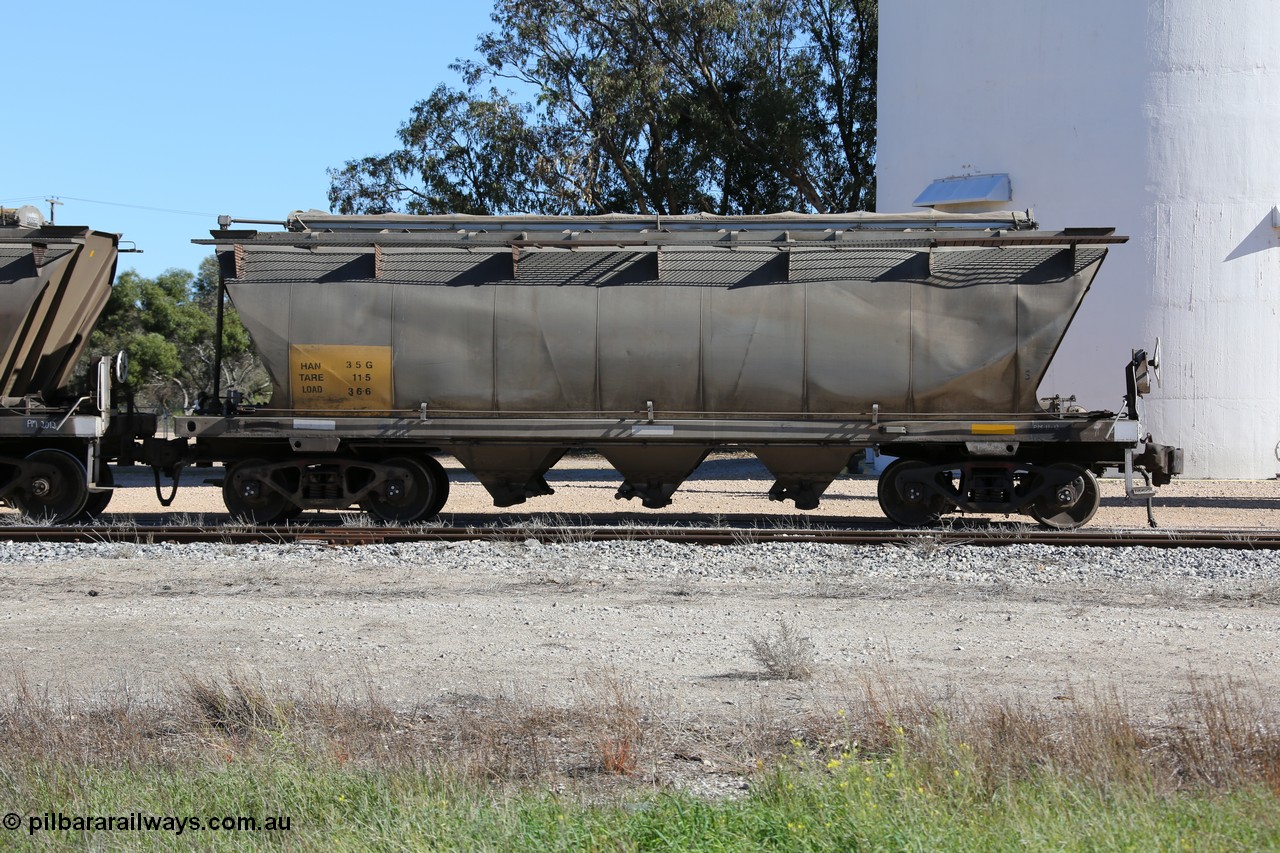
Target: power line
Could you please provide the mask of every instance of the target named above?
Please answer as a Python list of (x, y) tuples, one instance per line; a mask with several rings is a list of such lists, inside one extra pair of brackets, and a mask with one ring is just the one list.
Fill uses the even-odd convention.
[(65, 196), (61, 196), (61, 198), (88, 203), (144, 210), (205, 218), (213, 218), (218, 215), (213, 213), (191, 211), (132, 204), (113, 202)]
[[(217, 214), (125, 203), (90, 199), (63, 195), (57, 195), (52, 197), (68, 200), (93, 204), (134, 209), (205, 218), (214, 218)], [(4, 200), (4, 203), (12, 204), (19, 201), (46, 200), (50, 196), (31, 196)]]

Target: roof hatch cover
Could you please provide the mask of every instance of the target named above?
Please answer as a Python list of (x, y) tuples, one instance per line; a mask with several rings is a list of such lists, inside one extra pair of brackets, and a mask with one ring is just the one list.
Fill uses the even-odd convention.
[(947, 177), (934, 180), (913, 202), (913, 206), (922, 207), (942, 207), (961, 204), (989, 202), (1011, 202), (1011, 182), (1007, 173)]

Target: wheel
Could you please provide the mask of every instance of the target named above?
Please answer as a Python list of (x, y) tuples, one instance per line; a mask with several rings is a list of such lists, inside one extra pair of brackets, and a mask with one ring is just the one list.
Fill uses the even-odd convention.
[(26, 489), (15, 492), (8, 497), (12, 505), (23, 514), (34, 519), (60, 523), (74, 519), (84, 508), (89, 497), (86, 468), (74, 455), (62, 450), (46, 449), (32, 452), (26, 458), (47, 468), (31, 479)]
[(429, 455), (421, 460), (433, 481), (436, 491), (436, 497), (421, 520), (430, 519), (437, 515), (446, 503), (450, 492), (450, 484), (447, 473), (439, 461)]
[(1093, 517), (1100, 505), (1100, 491), (1096, 477), (1092, 472), (1071, 464), (1059, 463), (1048, 467), (1049, 471), (1062, 472), (1071, 478), (1069, 482), (1055, 489), (1054, 493), (1060, 493), (1069, 488), (1069, 493), (1060, 495), (1062, 497), (1075, 496), (1067, 502), (1056, 500), (1058, 494), (1040, 498), (1032, 506), (1029, 512), (1043, 526), (1058, 529), (1072, 529), (1084, 525)]
[(250, 459), (237, 462), (229, 468), (224, 479), (223, 490), (224, 503), (233, 518), (240, 518), (258, 524), (272, 524), (283, 520), (294, 505), (283, 495), (271, 488), (255, 474), (251, 473), (251, 469), (268, 464), (264, 459)]
[(887, 467), (878, 481), (877, 492), (880, 505), (885, 515), (897, 525), (905, 527), (920, 527), (935, 525), (948, 507), (947, 501), (939, 495), (924, 495), (913, 501), (905, 491), (901, 476), (910, 471), (930, 467), (925, 463), (914, 460), (900, 459)]
[[(104, 512), (114, 495), (114, 490), (99, 492), (89, 492), (85, 506), (77, 516), (77, 521), (87, 521), (95, 519)], [(114, 486), (114, 477), (111, 467), (105, 463), (100, 462), (98, 484), (102, 486)]]
[(381, 461), (385, 465), (405, 469), (408, 476), (402, 480), (394, 478), (385, 484), (383, 493), (371, 495), (359, 503), (362, 509), (380, 521), (391, 523), (409, 523), (425, 519), (442, 500), (436, 478), (432, 476), (424, 462), (404, 457), (395, 457)]

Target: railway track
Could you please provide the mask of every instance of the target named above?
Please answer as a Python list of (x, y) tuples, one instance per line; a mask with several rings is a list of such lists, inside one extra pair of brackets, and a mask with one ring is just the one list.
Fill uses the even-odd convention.
[(335, 546), (351, 546), (406, 542), (506, 541), (560, 544), (607, 541), (660, 541), (705, 545), (743, 545), (773, 542), (866, 545), (929, 543), (940, 545), (1004, 546), (1018, 544), (1038, 544), (1068, 546), (1249, 549), (1280, 549), (1280, 530), (1254, 529), (1107, 529), (1063, 531), (1029, 528), (1018, 524), (914, 530), (835, 526), (781, 527), (606, 524), (480, 523), (449, 526), (381, 527), (320, 523), (262, 527), (231, 523), (196, 526), (174, 526), (147, 522), (99, 524), (86, 526), (7, 526), (0, 528), (0, 541), (83, 543), (184, 543), (201, 542), (275, 544), (308, 543)]

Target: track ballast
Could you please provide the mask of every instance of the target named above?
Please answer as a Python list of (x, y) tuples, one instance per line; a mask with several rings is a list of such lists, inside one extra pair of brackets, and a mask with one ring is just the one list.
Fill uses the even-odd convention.
[(1280, 549), (1280, 529), (1091, 529), (1060, 531), (1017, 525), (962, 526), (911, 530), (883, 528), (824, 526), (697, 526), (686, 524), (595, 523), (588, 517), (575, 524), (535, 519), (515, 522), (480, 522), (437, 526), (415, 525), (402, 527), (323, 522), (282, 526), (255, 526), (229, 522), (192, 526), (176, 526), (144, 521), (71, 526), (12, 525), (0, 528), (0, 540), (21, 542), (129, 543), (133, 544), (203, 542), (278, 544), (303, 543), (350, 546), (403, 542), (506, 541), (563, 544), (608, 541), (660, 541), (705, 545), (749, 545), (773, 542), (860, 545), (909, 545), (916, 543), (997, 547), (1024, 544), (1066, 546), (1245, 549)]

